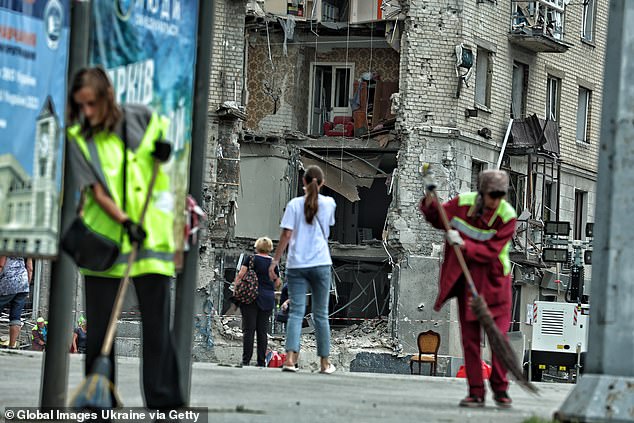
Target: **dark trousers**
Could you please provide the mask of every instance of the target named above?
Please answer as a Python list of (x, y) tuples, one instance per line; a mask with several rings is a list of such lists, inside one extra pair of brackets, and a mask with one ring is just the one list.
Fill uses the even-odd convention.
[[(460, 326), (461, 330), (463, 350), (464, 354), (465, 368), (469, 386), (469, 394), (480, 397), (484, 397), (485, 393), (481, 361), (481, 336), (482, 328), (478, 321), (466, 321), (466, 315), (468, 304), (464, 301), (464, 297), (461, 293), (458, 298)], [(506, 392), (508, 388), (507, 370), (500, 361), (495, 353), (492, 353), (492, 370), (489, 382), (494, 392)], [(506, 336), (510, 322), (510, 313), (503, 313), (500, 315), (492, 317), (500, 332)]]
[[(180, 407), (184, 404), (180, 389), (175, 348), (172, 333), (170, 329), (170, 278), (162, 275), (144, 275), (133, 278), (142, 317), (143, 389), (147, 407), (159, 409)], [(85, 370), (86, 374), (90, 373), (94, 360), (99, 356), (116, 295), (121, 279), (85, 276), (86, 314), (88, 325)], [(113, 345), (110, 356), (112, 371), (110, 379), (115, 383), (115, 353)]]
[(253, 352), (254, 334), (257, 333), (257, 366), (265, 367), (266, 361), (266, 355), (268, 340), (267, 333), (269, 329), (269, 324), (271, 311), (262, 311), (255, 302), (250, 304), (241, 304), (240, 308), (242, 316), (243, 346), (242, 365), (249, 365)]

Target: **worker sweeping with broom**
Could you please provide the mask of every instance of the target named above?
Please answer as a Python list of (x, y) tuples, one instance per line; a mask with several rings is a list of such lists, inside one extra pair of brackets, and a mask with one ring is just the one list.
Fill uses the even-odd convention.
[(438, 203), (433, 183), (427, 182), (426, 195), (421, 200), (419, 207), (428, 222), (437, 228), (446, 230), (445, 255), (441, 270), (439, 293), (434, 308), (437, 312), (448, 299), (457, 296), (465, 365), (470, 394), (458, 404), (463, 407), (483, 407), (485, 403), (485, 391), (481, 363), (481, 330), (483, 326), (490, 340), (492, 351), (492, 370), (490, 381), (494, 401), (500, 408), (510, 408), (512, 401), (508, 394), (507, 366), (504, 359), (513, 360), (511, 350), (498, 347), (509, 347), (505, 335), (509, 327), (512, 297), (509, 252), (510, 243), (516, 227), (516, 212), (504, 198), (508, 189), (508, 176), (506, 172), (495, 170), (486, 170), (480, 173), (478, 192), (464, 193), (442, 205)]
[(171, 147), (163, 137), (167, 130), (167, 120), (141, 105), (118, 105), (115, 100), (113, 87), (105, 71), (100, 67), (81, 69), (74, 77), (69, 94), (69, 122), (74, 124), (68, 128), (70, 161), (83, 193), (84, 200), (80, 214), (62, 240), (64, 250), (71, 255), (80, 268), (85, 280), (86, 314), (91, 327), (88, 333), (85, 368), (87, 377), (71, 399), (71, 407), (98, 409), (108, 409), (116, 406), (114, 336), (129, 279), (134, 282), (142, 317), (143, 391), (147, 408), (155, 409), (171, 409), (183, 406), (174, 344), (170, 327), (170, 277), (174, 274), (173, 203), (168, 177), (158, 165), (169, 159)]

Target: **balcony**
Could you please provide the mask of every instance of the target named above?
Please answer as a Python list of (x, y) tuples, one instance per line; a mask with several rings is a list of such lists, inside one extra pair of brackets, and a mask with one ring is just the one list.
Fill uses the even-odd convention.
[(325, 24), (331, 24), (343, 22), (353, 24), (396, 19), (401, 10), (397, 0), (264, 0), (263, 8), (265, 12), (299, 21), (313, 21)]
[(514, 1), (511, 19), (511, 26), (508, 38), (511, 43), (537, 53), (564, 53), (572, 46), (564, 41), (565, 0), (539, 0), (537, 1)]

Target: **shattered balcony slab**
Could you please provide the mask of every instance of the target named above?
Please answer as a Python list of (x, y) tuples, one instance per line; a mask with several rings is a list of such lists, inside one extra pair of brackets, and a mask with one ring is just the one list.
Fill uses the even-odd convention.
[(527, 49), (536, 53), (565, 53), (571, 46), (570, 44), (559, 41), (552, 37), (539, 33), (513, 32), (508, 34), (508, 39), (510, 43)]

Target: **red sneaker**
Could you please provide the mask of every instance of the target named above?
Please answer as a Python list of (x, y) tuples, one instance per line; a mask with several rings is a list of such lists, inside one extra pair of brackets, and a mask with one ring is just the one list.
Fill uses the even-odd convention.
[(512, 404), (512, 400), (508, 395), (508, 393), (504, 391), (505, 392), (500, 392), (494, 393), (494, 401), (496, 405), (500, 408), (511, 408)]
[(460, 401), (459, 406), (462, 407), (475, 408), (479, 408), (484, 407), (485, 403), (483, 397), (479, 397), (474, 395), (470, 395)]

